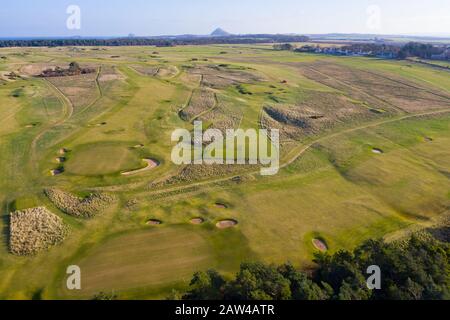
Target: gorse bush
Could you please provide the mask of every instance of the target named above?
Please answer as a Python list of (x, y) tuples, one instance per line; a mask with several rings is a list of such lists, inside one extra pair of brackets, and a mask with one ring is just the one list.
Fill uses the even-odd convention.
[(61, 218), (48, 211), (45, 207), (39, 207), (13, 212), (10, 216), (10, 250), (12, 254), (25, 256), (28, 255), (34, 255), (38, 253), (62, 242), (68, 233), (68, 228), (63, 222)]
[[(261, 263), (243, 263), (234, 280), (227, 280), (214, 270), (196, 273), (191, 281), (189, 290), (182, 298), (188, 300), (207, 300), (211, 299), (240, 300), (389, 300), (443, 300), (450, 299), (450, 246), (446, 243), (441, 243), (430, 237), (413, 236), (412, 238), (401, 243), (386, 243), (382, 240), (366, 242), (352, 252), (346, 251), (340, 251), (332, 255), (328, 254), (316, 254), (317, 269), (310, 275), (297, 270), (290, 263), (279, 266), (269, 265)], [(369, 290), (367, 286), (367, 268), (372, 265), (378, 265), (381, 270), (381, 290)]]
[(113, 196), (106, 194), (92, 194), (84, 198), (80, 198), (73, 195), (67, 192), (56, 189), (47, 189), (43, 191), (46, 195), (55, 206), (62, 211), (70, 215), (81, 218), (92, 218), (97, 214), (103, 211), (112, 204), (116, 200)]

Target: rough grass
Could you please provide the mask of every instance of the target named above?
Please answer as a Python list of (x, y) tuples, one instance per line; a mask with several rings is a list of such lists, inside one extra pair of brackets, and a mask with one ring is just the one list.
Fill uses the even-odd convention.
[(244, 83), (251, 83), (263, 80), (263, 76), (258, 75), (253, 72), (245, 70), (247, 68), (233, 66), (228, 64), (220, 64), (216, 65), (196, 65), (192, 67), (188, 68), (188, 72), (195, 75), (201, 75), (202, 79), (202, 85), (207, 87), (216, 88), (225, 88), (230, 86), (237, 85)]
[(224, 134), (226, 131), (226, 129), (237, 129), (239, 126), (243, 117), (242, 112), (238, 106), (236, 106), (236, 102), (225, 96), (217, 96), (218, 102), (217, 107), (212, 110), (202, 115), (197, 119), (203, 121), (207, 125), (208, 125), (212, 128), (221, 130)]
[(76, 111), (80, 108), (87, 106), (96, 100), (99, 94), (96, 83), (97, 73), (92, 73), (90, 74), (80, 75), (76, 76), (48, 78), (48, 81), (58, 88), (72, 103)]
[(181, 118), (186, 121), (190, 121), (197, 116), (203, 113), (208, 111), (216, 106), (217, 100), (215, 93), (211, 90), (205, 88), (201, 88), (193, 91), (192, 95), (189, 101), (188, 106), (181, 110), (179, 114)]
[(210, 178), (217, 177), (235, 175), (245, 172), (258, 170), (259, 166), (257, 165), (216, 165), (218, 164), (211, 165), (204, 164), (200, 165), (188, 165), (181, 169), (177, 174), (170, 177), (161, 181), (157, 181), (149, 186), (152, 188), (157, 186), (170, 185), (180, 183), (193, 182), (203, 180)]
[(34, 255), (51, 247), (61, 243), (68, 233), (68, 228), (59, 217), (53, 214), (43, 207), (38, 207), (10, 213), (10, 250), (12, 254), (23, 256)]
[(288, 105), (278, 104), (265, 106), (263, 115), (261, 121), (264, 128), (278, 128), (281, 132), (282, 138), (295, 139), (301, 139), (313, 135), (332, 130), (340, 126), (345, 126), (351, 123), (355, 124), (376, 119), (383, 115), (372, 112), (367, 106), (351, 100), (343, 95), (333, 93), (315, 92), (307, 92), (303, 98), (295, 105)]
[(173, 66), (167, 66), (163, 65), (159, 66), (133, 65), (133, 69), (144, 75), (155, 77), (159, 77), (163, 78), (167, 77), (171, 77), (175, 76), (178, 72), (177, 68)]
[(333, 86), (337, 89), (343, 89), (347, 85), (353, 89), (362, 92), (367, 96), (372, 97), (396, 107), (406, 112), (418, 112), (426, 110), (443, 108), (450, 106), (450, 95), (427, 84), (420, 83), (402, 78), (394, 74), (365, 70), (329, 63), (314, 63), (304, 70), (307, 76), (325, 84)]
[(45, 189), (44, 192), (49, 199), (58, 209), (70, 215), (80, 218), (92, 218), (106, 209), (113, 203), (115, 199), (113, 196), (106, 194), (91, 194), (83, 198), (77, 197), (67, 192), (56, 189)]

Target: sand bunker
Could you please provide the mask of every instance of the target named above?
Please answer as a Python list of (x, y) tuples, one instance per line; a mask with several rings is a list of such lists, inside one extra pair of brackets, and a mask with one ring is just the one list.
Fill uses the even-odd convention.
[(68, 151), (69, 153), (69, 150), (65, 148), (62, 148), (59, 150), (59, 154), (63, 155), (67, 153)]
[(66, 160), (66, 158), (64, 157), (57, 157), (56, 160), (56, 162), (60, 163), (64, 163)]
[(159, 166), (159, 162), (155, 160), (151, 159), (143, 159), (144, 162), (146, 162), (147, 166), (141, 169), (133, 170), (134, 171), (123, 172), (122, 175), (127, 176), (138, 174), (143, 172), (151, 170)]
[(162, 224), (162, 221), (160, 220), (155, 219), (151, 219), (149, 220), (148, 220), (146, 224), (152, 226), (157, 226)]
[(195, 225), (199, 225), (204, 223), (205, 221), (204, 219), (199, 217), (200, 218), (195, 218), (190, 220), (190, 223)]
[(328, 251), (328, 248), (324, 241), (316, 238), (312, 240), (312, 242), (315, 248), (322, 252), (324, 252)]
[(221, 203), (215, 203), (215, 206), (218, 208), (222, 209), (226, 209), (229, 207), (225, 204)]
[(59, 168), (57, 169), (51, 170), (50, 173), (52, 176), (56, 176), (61, 174), (65, 171), (64, 170), (63, 168)]
[(231, 219), (226, 219), (228, 220), (223, 220), (219, 221), (216, 225), (217, 228), (221, 229), (225, 229), (235, 227), (238, 223), (238, 221)]
[(373, 153), (378, 154), (383, 154), (384, 153), (383, 150), (382, 150), (378, 148), (373, 148), (372, 151)]
[(107, 125), (107, 122), (100, 122), (102, 123), (92, 124), (87, 125), (90, 127), (99, 127)]

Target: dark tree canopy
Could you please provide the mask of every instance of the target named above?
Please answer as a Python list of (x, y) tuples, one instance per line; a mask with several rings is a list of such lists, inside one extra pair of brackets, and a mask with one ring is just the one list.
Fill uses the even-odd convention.
[[(347, 251), (340, 251), (334, 254), (317, 254), (315, 260), (317, 267), (312, 276), (298, 270), (288, 263), (280, 266), (268, 265), (261, 263), (244, 263), (234, 279), (227, 281), (215, 271), (201, 272), (195, 274), (189, 290), (183, 299), (207, 300), (211, 299), (256, 300), (367, 300), (445, 300), (450, 299), (450, 245), (440, 242), (428, 236), (414, 237), (400, 243), (387, 243), (381, 240), (369, 240), (351, 252)], [(367, 286), (367, 267), (377, 265), (381, 270), (381, 290), (369, 290)]]
[(181, 45), (197, 45), (220, 44), (240, 44), (263, 43), (301, 42), (309, 41), (309, 37), (298, 35), (283, 35), (261, 34), (254, 35), (233, 35), (218, 37), (179, 36), (169, 37), (152, 37), (148, 38), (142, 37), (114, 38), (108, 39), (76, 38), (54, 39), (10, 40), (0, 40), (0, 47), (50, 47), (73, 46), (157, 46), (161, 47)]

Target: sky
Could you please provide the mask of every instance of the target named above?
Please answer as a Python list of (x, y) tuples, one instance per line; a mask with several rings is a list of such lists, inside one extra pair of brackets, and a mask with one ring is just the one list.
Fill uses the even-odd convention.
[[(298, 34), (353, 33), (427, 35), (450, 35), (450, 0), (276, 0), (69, 0), (21, 0), (7, 1), (3, 0), (0, 6), (0, 37), (98, 36), (124, 36), (131, 34), (143, 36), (190, 34), (210, 34), (217, 26), (235, 34), (262, 33), (294, 33)], [(72, 5), (78, 6), (79, 11), (66, 11)]]

